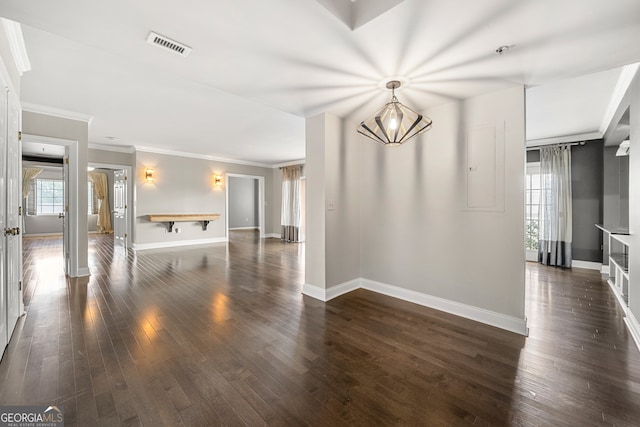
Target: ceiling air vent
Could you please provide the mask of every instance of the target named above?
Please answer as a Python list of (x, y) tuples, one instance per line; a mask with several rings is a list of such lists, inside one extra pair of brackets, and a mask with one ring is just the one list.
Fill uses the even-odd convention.
[(151, 32), (147, 38), (147, 43), (156, 46), (163, 48), (185, 57), (190, 53), (192, 49), (188, 46), (153, 32)]

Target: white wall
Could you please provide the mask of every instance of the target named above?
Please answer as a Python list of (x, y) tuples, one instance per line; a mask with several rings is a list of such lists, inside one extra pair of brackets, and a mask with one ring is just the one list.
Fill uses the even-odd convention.
[(400, 147), (384, 147), (355, 134), (357, 123), (346, 123), (328, 114), (311, 117), (306, 121), (307, 232), (304, 294), (327, 300), (359, 286), (447, 311), (520, 333), (527, 333), (524, 309), (525, 292), (524, 233), (524, 173), (525, 167), (524, 88), (519, 86), (440, 107), (427, 112), (434, 122), (433, 130)]
[(355, 125), (348, 126), (343, 120), (331, 115), (326, 115), (325, 152), (325, 206), (326, 234), (325, 238), (326, 258), (326, 287), (329, 288), (361, 277), (360, 243), (360, 225), (364, 216), (378, 215), (369, 209), (360, 210), (361, 204), (360, 184), (361, 178), (361, 145), (352, 139), (358, 139), (359, 135), (355, 131)]
[[(366, 141), (362, 143), (361, 222), (362, 274), (364, 278), (505, 315), (520, 320), (524, 319), (524, 259), (523, 224), (525, 146), (524, 127), (524, 87), (514, 87), (434, 109), (426, 114), (433, 119), (433, 128), (418, 139), (399, 147), (384, 147)], [(473, 210), (466, 208), (466, 134), (472, 128), (488, 125), (499, 127), (505, 122), (504, 171), (498, 170), (498, 178), (504, 186), (504, 209)]]
[(355, 127), (346, 126), (344, 121), (330, 114), (325, 113), (306, 119), (306, 161), (304, 174), (306, 178), (306, 201), (305, 286), (304, 293), (323, 299), (331, 298), (327, 291), (336, 286), (359, 279), (360, 275), (360, 165), (360, 144), (354, 140)]
[[(136, 210), (133, 234), (134, 247), (139, 248), (178, 245), (187, 242), (195, 243), (199, 240), (203, 243), (215, 240), (222, 241), (226, 240), (225, 219), (225, 181), (222, 187), (213, 187), (213, 174), (233, 173), (265, 177), (265, 199), (269, 206), (272, 196), (273, 169), (269, 168), (249, 166), (147, 152), (137, 151), (135, 155), (136, 163), (134, 180), (136, 197)], [(163, 223), (152, 223), (148, 221), (147, 214), (169, 214), (171, 213), (201, 214), (208, 213), (221, 214), (221, 218), (210, 223), (207, 230), (202, 230), (202, 224), (195, 222), (179, 222), (174, 226), (181, 229), (181, 233), (166, 233), (167, 225)], [(155, 182), (151, 184), (145, 182), (144, 176), (147, 166), (155, 170)], [(265, 215), (266, 233), (272, 233), (268, 226), (273, 223), (271, 216), (273, 212), (266, 208)]]

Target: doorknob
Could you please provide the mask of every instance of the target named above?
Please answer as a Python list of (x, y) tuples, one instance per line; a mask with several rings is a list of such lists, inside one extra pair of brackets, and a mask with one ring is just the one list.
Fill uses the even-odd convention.
[(20, 233), (20, 229), (19, 227), (15, 227), (13, 228), (5, 228), (4, 231), (4, 235), (6, 236), (13, 235), (13, 236), (21, 234)]

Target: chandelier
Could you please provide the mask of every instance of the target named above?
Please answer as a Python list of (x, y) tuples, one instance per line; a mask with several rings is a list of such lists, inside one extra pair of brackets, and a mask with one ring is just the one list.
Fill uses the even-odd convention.
[(390, 102), (368, 119), (361, 122), (357, 132), (373, 140), (386, 146), (395, 146), (400, 145), (419, 134), (424, 132), (430, 129), (432, 125), (432, 120), (418, 113), (399, 102), (395, 94), (395, 90), (401, 86), (400, 81), (393, 80), (386, 83), (386, 87), (392, 90), (392, 97)]

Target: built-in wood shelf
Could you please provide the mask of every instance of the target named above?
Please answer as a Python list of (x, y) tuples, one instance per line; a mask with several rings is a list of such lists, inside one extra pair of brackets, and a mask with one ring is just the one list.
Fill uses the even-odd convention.
[(203, 230), (207, 231), (208, 222), (219, 219), (221, 215), (219, 214), (149, 214), (147, 219), (151, 222), (162, 222), (168, 224), (168, 232), (173, 232), (173, 227), (176, 222), (202, 222), (203, 226)]

